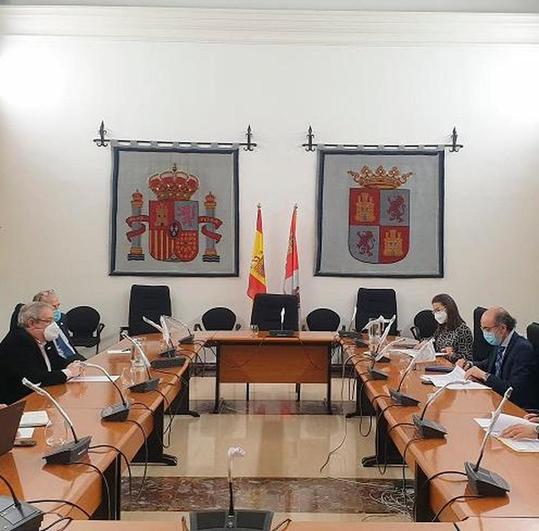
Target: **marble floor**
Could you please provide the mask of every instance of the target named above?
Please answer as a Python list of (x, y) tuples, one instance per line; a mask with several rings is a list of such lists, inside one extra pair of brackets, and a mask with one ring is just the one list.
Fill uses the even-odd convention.
[[(227, 451), (230, 446), (241, 446), (247, 453), (234, 461), (234, 476), (238, 478), (238, 496), (248, 507), (252, 504), (276, 511), (275, 523), (288, 516), (296, 520), (351, 521), (380, 518), (386, 521), (401, 521), (408, 518), (402, 514), (402, 505), (392, 503), (401, 493), (402, 467), (389, 467), (383, 477), (376, 468), (362, 468), (361, 458), (372, 454), (374, 446), (374, 427), (366, 438), (360, 434), (360, 418), (345, 421), (343, 413), (354, 410), (347, 379), (341, 386), (341, 378), (332, 380), (332, 398), (337, 414), (326, 415), (318, 408), (326, 393), (325, 385), (314, 384), (302, 385), (300, 406), (295, 401), (295, 387), (291, 384), (251, 384), (249, 405), (245, 401), (245, 384), (222, 384), (223, 414), (206, 413), (213, 397), (215, 380), (212, 376), (191, 378), (191, 408), (202, 412), (200, 418), (177, 416), (172, 422), (170, 447), (165, 451), (178, 457), (178, 467), (148, 466), (148, 480), (140, 501), (123, 514), (123, 518), (134, 520), (146, 519), (166, 520), (179, 518), (187, 508), (172, 497), (171, 491), (203, 499), (197, 492), (202, 488), (206, 497), (211, 490), (210, 503), (221, 503), (218, 492), (227, 473)], [(344, 442), (321, 471), (329, 453), (342, 442), (346, 430)], [(361, 428), (363, 434), (368, 431), (369, 421), (364, 417)], [(133, 467), (133, 475), (142, 476), (142, 467)], [(135, 491), (140, 482), (138, 477), (134, 482)], [(406, 478), (411, 479), (411, 472), (407, 469)]]

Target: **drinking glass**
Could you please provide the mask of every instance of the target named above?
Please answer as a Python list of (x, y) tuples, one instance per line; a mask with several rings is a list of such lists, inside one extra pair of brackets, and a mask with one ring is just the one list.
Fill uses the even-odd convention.
[(47, 445), (52, 447), (62, 445), (67, 441), (68, 435), (68, 428), (65, 420), (57, 410), (52, 408), (47, 408), (47, 412), (49, 419), (49, 423), (45, 428), (45, 441)]

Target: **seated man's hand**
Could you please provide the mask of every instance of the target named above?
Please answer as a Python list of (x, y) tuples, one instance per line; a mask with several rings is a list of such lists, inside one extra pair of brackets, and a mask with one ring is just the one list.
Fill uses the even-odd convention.
[(486, 380), (486, 372), (478, 368), (478, 367), (473, 366), (467, 370), (465, 374), (465, 379), (469, 380), (473, 380), (483, 382)]
[(467, 364), (468, 363), (466, 359), (462, 358), (459, 358), (455, 363), (455, 365), (461, 368), (465, 369), (465, 368)]
[(516, 424), (505, 429), (501, 434), (501, 438), (518, 439), (537, 439), (538, 435), (536, 430), (534, 426), (529, 426), (518, 424)]
[(453, 347), (448, 346), (441, 349), (441, 351), (445, 353), (446, 355), (450, 357), (454, 355), (454, 351)]
[(82, 375), (84, 371), (84, 367), (77, 361), (70, 363), (66, 368), (70, 373), (72, 378), (75, 378)]
[(539, 424), (539, 416), (535, 413), (525, 414), (524, 419), (525, 419), (532, 422), (537, 423)]

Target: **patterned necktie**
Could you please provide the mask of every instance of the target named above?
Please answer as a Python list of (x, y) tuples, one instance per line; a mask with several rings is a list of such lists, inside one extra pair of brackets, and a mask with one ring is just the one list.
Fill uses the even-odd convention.
[(501, 376), (501, 372), (504, 355), (505, 347), (501, 346), (498, 346), (496, 350), (495, 369), (495, 376), (499, 377)]

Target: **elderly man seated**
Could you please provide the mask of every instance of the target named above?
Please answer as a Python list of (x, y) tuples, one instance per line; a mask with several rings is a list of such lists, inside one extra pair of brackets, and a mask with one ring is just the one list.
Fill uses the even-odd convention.
[(47, 303), (53, 307), (53, 313), (54, 319), (60, 330), (58, 337), (54, 341), (54, 345), (59, 355), (64, 358), (71, 361), (77, 359), (82, 361), (86, 360), (83, 356), (79, 354), (75, 348), (71, 343), (69, 339), (69, 333), (67, 325), (65, 321), (65, 314), (61, 313), (60, 306), (61, 302), (57, 293), (54, 289), (49, 289), (37, 293), (33, 298), (33, 302), (43, 302)]
[(77, 361), (71, 362), (59, 355), (53, 342), (59, 335), (59, 329), (53, 317), (53, 307), (43, 302), (34, 302), (22, 307), (18, 317), (18, 327), (10, 331), (0, 344), (0, 402), (10, 404), (27, 395), (30, 391), (20, 382), (24, 377), (35, 383), (39, 383), (44, 386), (65, 383), (68, 379), (81, 375), (82, 369)]

